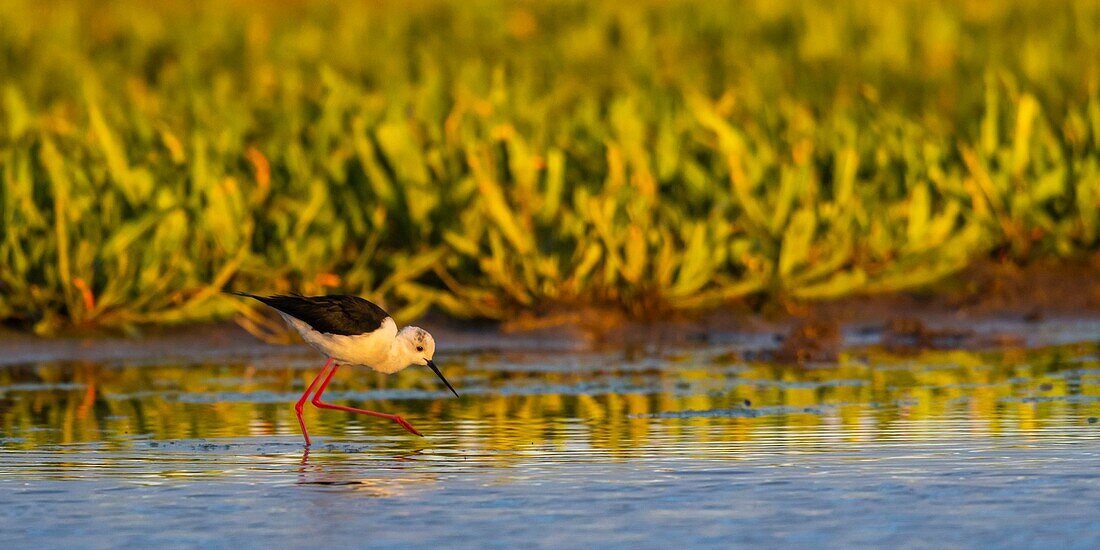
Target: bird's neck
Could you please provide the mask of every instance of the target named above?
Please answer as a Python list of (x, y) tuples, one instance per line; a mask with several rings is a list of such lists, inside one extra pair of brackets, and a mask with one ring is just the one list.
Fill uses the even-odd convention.
[(376, 370), (385, 373), (393, 373), (402, 370), (412, 364), (405, 352), (405, 346), (401, 344), (400, 339), (394, 339), (390, 344), (389, 348), (385, 357), (380, 364), (371, 366)]

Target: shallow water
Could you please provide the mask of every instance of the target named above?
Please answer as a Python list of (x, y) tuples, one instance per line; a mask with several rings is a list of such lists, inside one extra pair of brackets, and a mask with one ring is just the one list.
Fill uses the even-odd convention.
[(333, 411), (307, 411), (315, 446), (305, 454), (291, 406), (321, 363), (309, 353), (187, 360), (8, 364), (0, 367), (0, 541), (7, 547), (116, 547), (128, 544), (183, 546), (274, 545), (286, 547), (432, 546), (666, 547), (672, 542), (694, 545), (783, 544), (800, 546), (905, 545), (927, 547), (986, 545), (1096, 547), (1100, 537), (1095, 511), (1100, 507), (1100, 367), (1095, 344), (992, 353), (938, 352), (899, 358), (871, 350), (846, 353), (839, 363), (804, 367), (738, 362), (736, 347), (618, 350), (595, 353), (515, 352), (440, 355), (440, 364), (463, 397), (451, 398), (426, 368), (387, 377), (347, 367), (340, 370), (326, 395), (326, 401), (401, 414), (428, 437), (414, 438), (390, 422)]

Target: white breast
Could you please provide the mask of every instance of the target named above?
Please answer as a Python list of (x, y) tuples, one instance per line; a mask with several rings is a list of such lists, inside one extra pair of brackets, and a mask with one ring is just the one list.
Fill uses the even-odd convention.
[(364, 365), (380, 371), (386, 364), (390, 348), (397, 334), (396, 323), (389, 317), (385, 318), (380, 327), (373, 332), (361, 335), (337, 335), (318, 332), (301, 320), (280, 312), (280, 314), (290, 326), (296, 329), (305, 341), (323, 354), (344, 365)]

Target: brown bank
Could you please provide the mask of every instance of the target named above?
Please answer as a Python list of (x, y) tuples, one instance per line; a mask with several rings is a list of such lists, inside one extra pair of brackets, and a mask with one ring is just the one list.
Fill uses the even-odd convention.
[[(456, 320), (433, 314), (419, 323), (438, 335), (442, 352), (507, 349), (553, 349), (576, 350), (619, 346), (740, 344), (742, 359), (802, 363), (834, 362), (844, 349), (878, 345), (900, 355), (927, 349), (985, 349), (1009, 347), (1032, 347), (1100, 338), (1100, 258), (1086, 263), (1036, 263), (1024, 266), (1007, 263), (989, 263), (971, 268), (923, 292), (862, 296), (824, 302), (802, 302), (746, 300), (692, 319), (682, 313), (656, 321), (630, 321), (617, 312), (594, 309), (528, 315), (507, 323)], [(147, 327), (141, 334), (124, 337), (111, 333), (82, 332), (54, 338), (37, 337), (14, 329), (0, 330), (0, 364), (76, 359), (95, 360), (179, 357), (209, 357), (275, 353), (283, 347), (267, 343), (231, 322), (179, 327)]]

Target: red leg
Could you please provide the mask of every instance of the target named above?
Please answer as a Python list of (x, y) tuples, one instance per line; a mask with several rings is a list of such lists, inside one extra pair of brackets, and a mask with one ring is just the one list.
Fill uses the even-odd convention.
[(313, 380), (297, 402), (294, 407), (297, 418), (301, 428), (302, 433), (305, 439), (305, 444), (307, 448), (312, 444), (305, 424), (302, 415), (303, 407), (310, 393), (313, 392), (314, 388), (330, 366), (334, 364), (334, 360), (329, 358), (322, 369)]
[(326, 403), (320, 401), (321, 397), (339, 366), (334, 364), (332, 368), (311, 401), (314, 406), (324, 409), (330, 409), (361, 414), (387, 419), (395, 422), (411, 433), (415, 435), (423, 437), (424, 436), (401, 417), (397, 415), (389, 414)]

